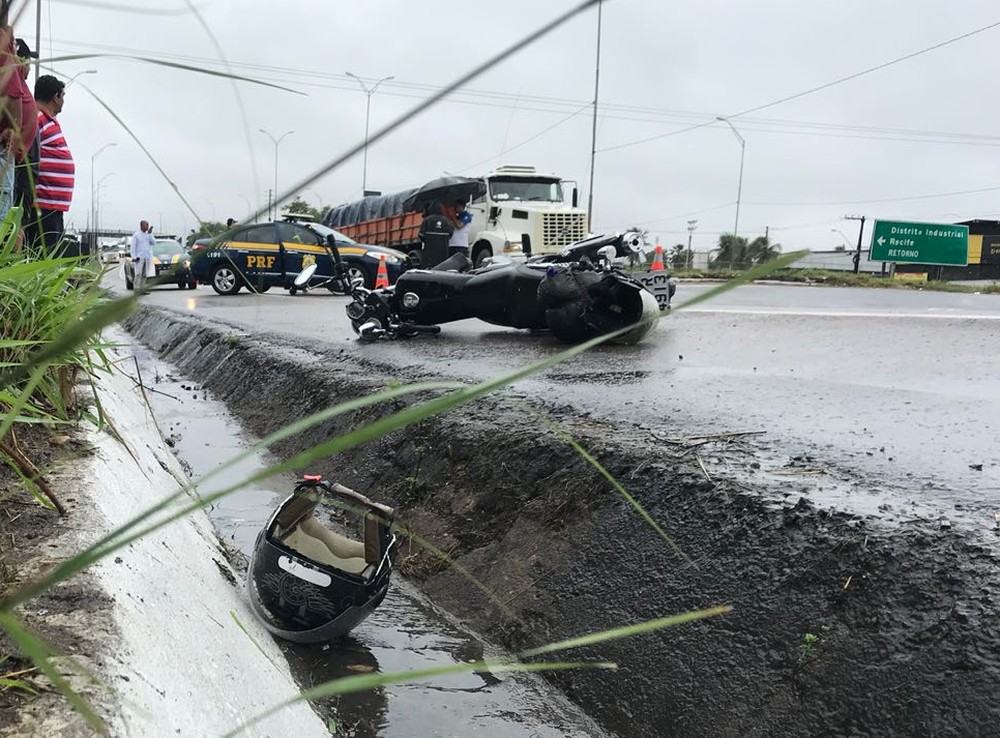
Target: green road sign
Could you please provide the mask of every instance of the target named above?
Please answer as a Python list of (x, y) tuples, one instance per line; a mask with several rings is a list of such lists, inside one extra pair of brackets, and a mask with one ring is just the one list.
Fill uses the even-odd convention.
[(968, 226), (961, 225), (914, 222), (880, 221), (875, 220), (869, 254), (869, 260), (890, 262), (966, 266), (968, 262)]

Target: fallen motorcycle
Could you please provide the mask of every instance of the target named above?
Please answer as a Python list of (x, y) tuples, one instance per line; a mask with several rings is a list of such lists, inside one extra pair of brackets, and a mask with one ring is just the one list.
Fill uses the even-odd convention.
[[(295, 485), (293, 494), (281, 503), (257, 538), (248, 571), (248, 592), (253, 611), (271, 633), (286, 640), (305, 643), (326, 642), (346, 634), (372, 613), (381, 603), (387, 593), (397, 548), (397, 540), (392, 528), (393, 510), (341, 485), (328, 483), (317, 476), (306, 476)], [(351, 538), (328, 527), (328, 520), (337, 519), (356, 522), (360, 537)]]
[(597, 236), (571, 245), (556, 254), (533, 257), (522, 263), (492, 263), (475, 270), (466, 256), (457, 253), (431, 269), (412, 269), (403, 273), (392, 287), (370, 290), (355, 282), (351, 286), (352, 301), (345, 307), (353, 328), (362, 341), (440, 333), (440, 325), (473, 317), (494, 325), (520, 329), (549, 330), (563, 342), (577, 343), (631, 326), (635, 326), (613, 340), (620, 343), (637, 343), (650, 331), (662, 307), (667, 308), (675, 286), (664, 271), (659, 304), (656, 296), (639, 281), (622, 271), (615, 263), (641, 253), (643, 242), (638, 233)]

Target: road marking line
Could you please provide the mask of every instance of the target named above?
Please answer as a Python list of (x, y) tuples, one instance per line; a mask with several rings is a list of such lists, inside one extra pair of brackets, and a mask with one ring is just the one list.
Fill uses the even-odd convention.
[(816, 311), (796, 311), (780, 309), (702, 308), (685, 308), (679, 305), (674, 311), (682, 313), (710, 313), (789, 316), (885, 318), (918, 318), (961, 320), (977, 320), (1000, 321), (1000, 315), (956, 313), (896, 313), (862, 312)]

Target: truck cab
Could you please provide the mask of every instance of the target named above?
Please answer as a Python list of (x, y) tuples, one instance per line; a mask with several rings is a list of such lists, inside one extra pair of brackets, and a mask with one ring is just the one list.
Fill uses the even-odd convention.
[[(577, 207), (577, 191), (575, 187), (567, 194), (564, 180), (555, 175), (538, 173), (533, 166), (502, 166), (483, 177), (487, 187), (484, 195), (470, 203), (467, 208), (472, 215), (470, 246), (470, 257), (476, 266), (482, 265), (486, 259), (495, 256), (504, 256), (514, 260), (522, 260), (531, 255), (556, 253), (565, 246), (587, 238), (587, 215), (584, 209)], [(571, 203), (566, 205), (565, 198), (570, 193)]]

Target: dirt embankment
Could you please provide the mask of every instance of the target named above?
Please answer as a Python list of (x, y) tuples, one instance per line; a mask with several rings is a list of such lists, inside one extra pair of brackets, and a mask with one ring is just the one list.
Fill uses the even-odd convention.
[[(595, 717), (623, 736), (993, 736), (1000, 722), (1000, 612), (996, 553), (958, 530), (917, 522), (895, 527), (817, 509), (796, 494), (786, 497), (728, 482), (714, 484), (640, 437), (559, 411), (557, 419), (600, 459), (665, 529), (681, 553), (666, 543), (568, 446), (525, 412), (522, 399), (507, 391), (329, 460), (315, 471), (398, 505), (402, 523), (442, 548), (489, 587), (518, 617), (507, 618), (463, 577), (423, 554), (406, 562), (435, 601), (512, 649), (718, 604), (733, 604), (732, 615), (589, 648), (585, 656), (618, 662), (619, 672), (567, 671), (551, 677)], [(135, 336), (215, 393), (256, 433), (265, 434), (314, 411), (406, 379), (389, 367), (364, 364), (355, 353), (333, 350), (318, 354), (169, 311), (146, 308), (125, 325)], [(276, 451), (285, 456), (402, 406), (349, 414), (282, 444)]]

